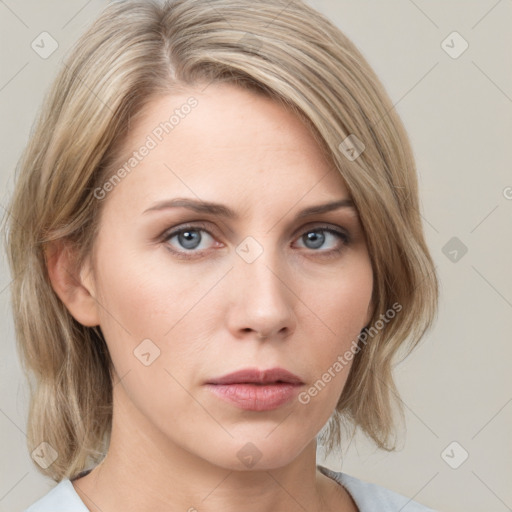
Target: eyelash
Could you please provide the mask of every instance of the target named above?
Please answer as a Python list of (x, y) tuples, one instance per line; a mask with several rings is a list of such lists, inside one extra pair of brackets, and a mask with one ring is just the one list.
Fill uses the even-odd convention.
[[(327, 225), (318, 225), (310, 228), (303, 232), (300, 238), (306, 234), (312, 232), (328, 232), (338, 237), (342, 243), (342, 247), (325, 251), (312, 249), (309, 251), (316, 253), (326, 258), (335, 257), (342, 252), (343, 248), (347, 246), (351, 243), (351, 237), (346, 233)], [(171, 239), (180, 234), (187, 231), (203, 231), (213, 238), (215, 238), (207, 228), (207, 224), (198, 223), (194, 224), (186, 224), (176, 230), (170, 231), (166, 231), (162, 236), (162, 241), (167, 242)], [(201, 257), (200, 253), (201, 251), (193, 250), (195, 249), (179, 251), (167, 245), (168, 250), (182, 259), (195, 259)], [(209, 250), (202, 250), (205, 252)]]

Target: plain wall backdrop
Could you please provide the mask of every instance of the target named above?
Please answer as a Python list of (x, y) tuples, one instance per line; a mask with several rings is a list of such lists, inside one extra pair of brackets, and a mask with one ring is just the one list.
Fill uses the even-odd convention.
[[(510, 369), (512, 358), (512, 275), (510, 268), (512, 249), (512, 143), (512, 72), (510, 64), (512, 4), (511, 0), (462, 0), (447, 2), (439, 0), (392, 0), (385, 2), (362, 0), (309, 0), (310, 5), (327, 15), (356, 45), (379, 75), (408, 131), (417, 162), (425, 232), (441, 282), (440, 311), (435, 325), (412, 355), (396, 368), (396, 377), (406, 413), (407, 430), (396, 453), (381, 452), (359, 435), (344, 447), (343, 454), (327, 454), (319, 447), (319, 463), (395, 490), (437, 510), (459, 512), (501, 511), (512, 510), (512, 379)], [(98, 0), (0, 1), (1, 74), (0, 79), (1, 134), (0, 206), (2, 215), (12, 190), (15, 165), (27, 140), (38, 108), (66, 53), (107, 2)], [(17, 359), (9, 293), (10, 277), (3, 249), (0, 268), (1, 378), (0, 427), (1, 431), (0, 512), (21, 511), (56, 484), (38, 473), (26, 447), (27, 388)], [(41, 39), (47, 31), (59, 46), (51, 55), (40, 55), (30, 46)]]

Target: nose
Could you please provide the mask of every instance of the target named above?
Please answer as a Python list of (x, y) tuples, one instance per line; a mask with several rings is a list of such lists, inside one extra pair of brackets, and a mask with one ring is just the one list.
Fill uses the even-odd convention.
[(297, 299), (288, 285), (289, 277), (282, 259), (280, 264), (272, 251), (266, 249), (256, 260), (249, 263), (242, 257), (237, 257), (234, 267), (230, 274), (229, 292), (230, 296), (230, 306), (227, 312), (227, 321), (229, 330), (235, 338), (247, 338), (252, 332), (252, 336), (259, 340), (262, 336), (269, 340), (288, 337), (295, 329), (296, 321), (294, 304)]

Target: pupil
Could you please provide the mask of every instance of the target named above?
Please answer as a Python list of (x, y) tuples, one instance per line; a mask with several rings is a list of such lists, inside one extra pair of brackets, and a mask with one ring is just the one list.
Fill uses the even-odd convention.
[(312, 242), (312, 246), (311, 244), (310, 247), (315, 248), (321, 247), (323, 244), (325, 239), (325, 235), (321, 234), (318, 232), (310, 232), (305, 236), (307, 236), (307, 240), (308, 242)]
[(184, 231), (179, 235), (181, 239), (180, 242), (184, 247), (188, 249), (192, 249), (196, 247), (201, 240), (199, 233), (195, 231)]

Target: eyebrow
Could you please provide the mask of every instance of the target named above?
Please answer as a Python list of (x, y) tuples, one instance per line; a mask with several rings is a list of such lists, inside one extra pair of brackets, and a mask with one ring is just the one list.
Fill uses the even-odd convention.
[[(227, 218), (228, 219), (237, 220), (240, 216), (233, 210), (227, 206), (219, 203), (212, 202), (187, 198), (177, 198), (170, 200), (163, 200), (156, 203), (152, 206), (144, 211), (143, 214), (147, 214), (149, 212), (175, 208), (187, 208), (199, 213), (211, 214)], [(296, 217), (298, 219), (317, 214), (324, 213), (343, 208), (351, 208), (357, 215), (357, 210), (352, 200), (347, 198), (337, 200), (322, 204), (310, 206), (300, 211)]]

